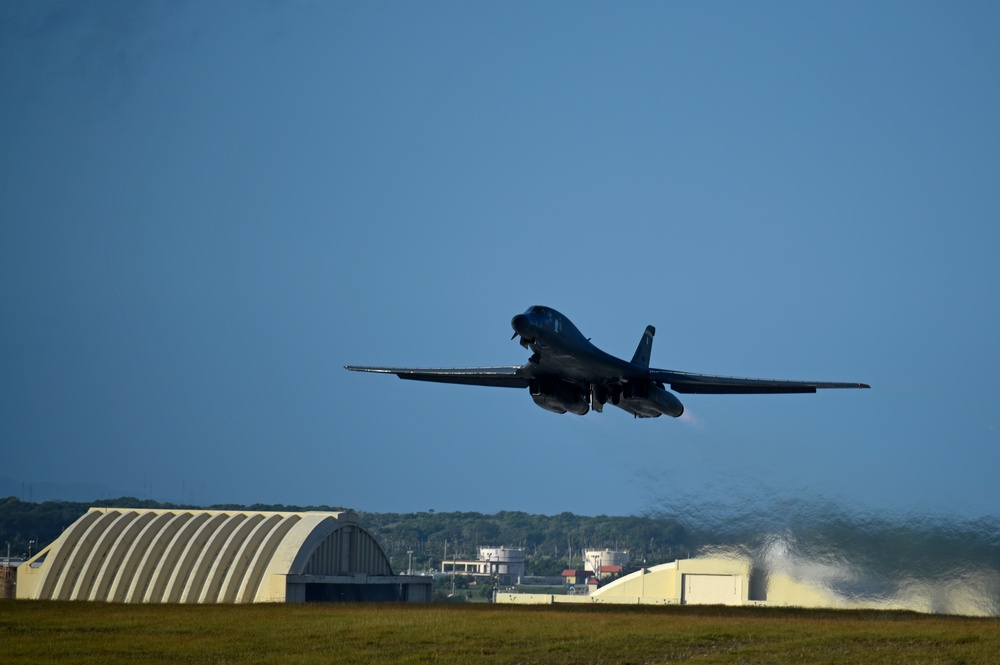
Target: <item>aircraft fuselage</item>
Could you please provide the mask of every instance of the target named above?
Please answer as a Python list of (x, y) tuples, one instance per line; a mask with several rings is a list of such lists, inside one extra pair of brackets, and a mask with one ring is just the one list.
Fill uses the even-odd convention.
[(511, 325), (523, 345), (535, 353), (523, 369), (526, 375), (535, 377), (552, 376), (581, 381), (607, 383), (648, 378), (648, 371), (631, 363), (606, 353), (591, 343), (572, 322), (551, 308), (535, 307), (513, 317)]
[[(569, 412), (584, 416), (591, 407), (600, 412), (608, 401), (637, 417), (680, 416), (684, 409), (680, 401), (660, 384), (650, 381), (648, 368), (610, 355), (593, 345), (568, 318), (551, 308), (535, 306), (512, 318), (511, 325), (522, 345), (533, 350), (533, 355), (521, 369), (521, 373), (529, 379), (532, 398), (538, 406), (557, 413)], [(653, 330), (650, 326), (640, 344), (640, 350), (651, 343)], [(644, 357), (648, 363), (648, 349)]]

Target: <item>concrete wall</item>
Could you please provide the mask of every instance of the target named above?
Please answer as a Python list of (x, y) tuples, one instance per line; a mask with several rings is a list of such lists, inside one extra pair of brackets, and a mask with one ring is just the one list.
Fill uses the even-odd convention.
[(15, 597), (15, 590), (17, 571), (16, 566), (0, 565), (0, 599), (7, 599)]

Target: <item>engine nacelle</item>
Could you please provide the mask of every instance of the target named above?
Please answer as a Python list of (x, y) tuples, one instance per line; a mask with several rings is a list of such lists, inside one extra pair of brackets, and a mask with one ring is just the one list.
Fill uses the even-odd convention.
[(533, 400), (540, 407), (551, 412), (562, 414), (567, 412), (579, 415), (585, 415), (590, 408), (586, 395), (580, 388), (572, 384), (556, 379), (537, 379), (532, 381), (529, 389)]
[(684, 407), (677, 397), (660, 386), (650, 382), (629, 382), (623, 386), (621, 398), (615, 405), (638, 417), (657, 417), (664, 415), (675, 417), (681, 416), (684, 411)]

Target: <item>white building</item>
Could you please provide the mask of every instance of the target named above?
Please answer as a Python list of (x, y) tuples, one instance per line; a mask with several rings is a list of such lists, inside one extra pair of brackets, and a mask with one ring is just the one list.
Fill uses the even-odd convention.
[(479, 558), (475, 560), (462, 560), (442, 561), (441, 572), (476, 576), (489, 577), (497, 575), (500, 583), (506, 585), (517, 584), (519, 579), (525, 575), (526, 569), (526, 554), (524, 550), (512, 548), (485, 546), (479, 548)]
[(601, 579), (609, 574), (616, 574), (620, 573), (623, 567), (629, 563), (630, 557), (628, 551), (620, 551), (606, 549), (602, 550), (585, 550), (584, 555), (584, 561), (585, 569), (595, 574), (596, 579)]

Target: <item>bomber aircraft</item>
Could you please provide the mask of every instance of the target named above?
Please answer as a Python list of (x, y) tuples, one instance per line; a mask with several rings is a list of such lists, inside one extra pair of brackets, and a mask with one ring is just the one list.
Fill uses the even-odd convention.
[(650, 368), (649, 363), (655, 328), (648, 325), (630, 362), (620, 359), (597, 348), (566, 317), (550, 307), (534, 306), (512, 318), (513, 339), (520, 336), (520, 344), (533, 352), (524, 366), (469, 367), (459, 368), (425, 368), (345, 366), (346, 370), (397, 375), (401, 379), (483, 386), (528, 388), (535, 404), (551, 412), (584, 415), (592, 408), (600, 413), (608, 402), (640, 418), (654, 418), (663, 415), (678, 417), (685, 411), (682, 403), (666, 386), (678, 393), (709, 394), (750, 394), (815, 393), (817, 389), (870, 388), (865, 383), (819, 382), (728, 377)]

